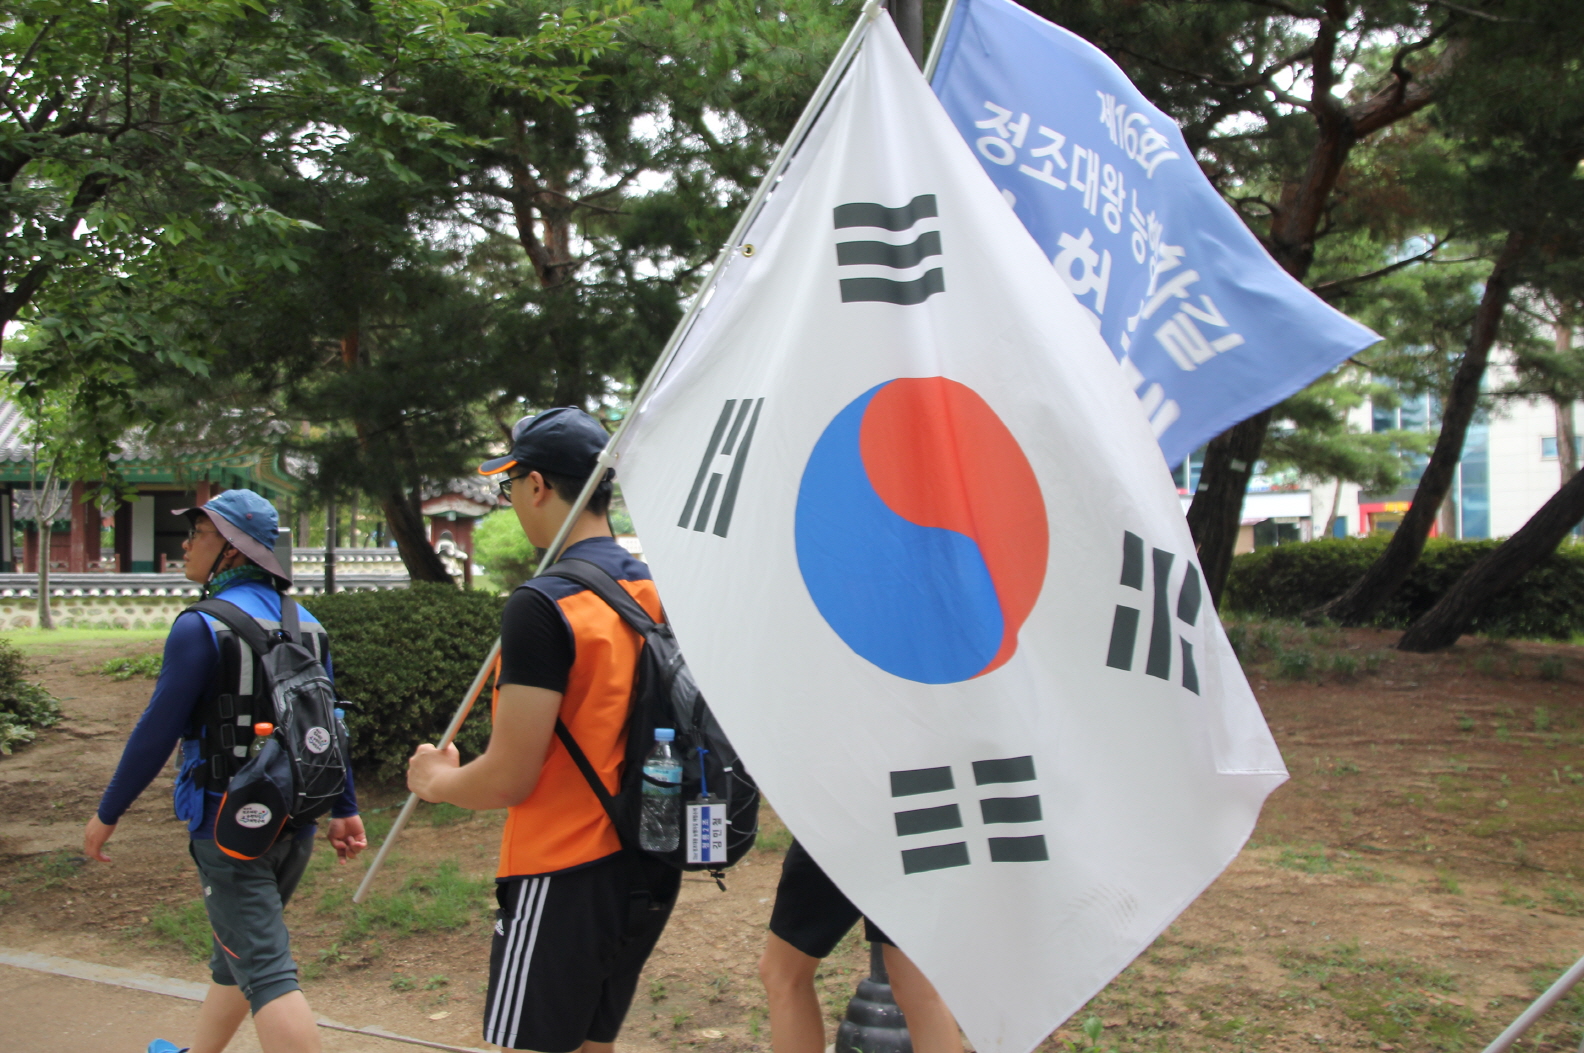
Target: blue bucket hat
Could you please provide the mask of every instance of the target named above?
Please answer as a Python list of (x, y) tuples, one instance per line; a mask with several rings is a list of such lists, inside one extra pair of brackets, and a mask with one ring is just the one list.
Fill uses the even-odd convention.
[(534, 416), (521, 418), (513, 427), (513, 445), (508, 455), (489, 460), (480, 465), (477, 472), (487, 476), (506, 472), (515, 467), (527, 471), (536, 470), (570, 478), (584, 479), (591, 474), (610, 437), (605, 429), (594, 417), (576, 407), (557, 407)]
[(173, 514), (205, 513), (217, 530), (233, 547), (271, 574), (288, 584), (292, 581), (290, 570), (282, 568), (274, 553), (278, 530), (278, 514), (273, 505), (257, 493), (242, 488), (223, 492), (199, 507), (175, 510)]

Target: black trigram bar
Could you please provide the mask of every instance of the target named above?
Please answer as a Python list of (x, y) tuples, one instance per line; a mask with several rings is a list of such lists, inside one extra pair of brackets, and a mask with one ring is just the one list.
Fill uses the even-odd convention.
[(972, 767), (976, 785), (1030, 781), (1036, 779), (1034, 763), (1031, 755), (1019, 757), (972, 762)]
[(1024, 862), (1047, 861), (1049, 857), (1044, 837), (1040, 835), (1025, 837), (989, 837), (989, 850), (991, 862)]
[(834, 226), (838, 229), (853, 227), (877, 227), (891, 231), (907, 230), (921, 219), (938, 217), (937, 204), (934, 194), (916, 196), (909, 204), (895, 208), (889, 208), (880, 204), (863, 202), (840, 205), (834, 208)]
[(945, 291), (943, 269), (933, 268), (919, 278), (907, 282), (871, 277), (840, 279), (841, 302), (883, 302), (906, 306), (922, 303), (931, 295)]
[(1116, 608), (1106, 662), (1107, 666), (1123, 670), (1131, 670), (1133, 655), (1141, 612), (1135, 608), (1118, 605)]
[(899, 837), (942, 830), (962, 828), (963, 824), (959, 807), (955, 803), (936, 807), (910, 810), (895, 813), (896, 831)]
[[(1169, 679), (1172, 659), (1170, 609), (1167, 594), (1174, 553), (1152, 549), (1153, 590), (1152, 619), (1145, 673), (1163, 679)], [(1141, 610), (1119, 603), (1115, 610), (1106, 660), (1106, 666), (1127, 671), (1131, 670), (1141, 616)], [(1176, 617), (1190, 625), (1196, 624), (1203, 601), (1203, 588), (1198, 568), (1190, 561), (1186, 566), (1176, 603)], [(1143, 538), (1130, 532), (1124, 532), (1123, 560), (1120, 584), (1143, 591), (1145, 567)], [(1182, 660), (1182, 687), (1199, 694), (1199, 684), (1191, 641), (1179, 636)]]
[(950, 766), (890, 772), (891, 793), (893, 797), (899, 797), (950, 790), (955, 786)]
[(1142, 538), (1130, 532), (1124, 532), (1124, 542), (1123, 563), (1120, 584), (1139, 590), (1143, 589), (1144, 564), (1143, 555), (1144, 547)]
[(968, 865), (970, 861), (966, 842), (958, 842), (950, 844), (905, 850), (901, 852), (904, 874), (911, 874)]
[(1191, 562), (1186, 569), (1183, 583), (1180, 592), (1177, 607), (1177, 617), (1187, 623), (1192, 625), (1196, 622), (1202, 599), (1201, 583), (1198, 570)]
[(1036, 822), (1042, 820), (1042, 813), (1039, 796), (992, 798), (980, 801), (983, 822), (988, 823), (1015, 823)]
[(930, 231), (922, 234), (912, 243), (905, 245), (896, 245), (875, 241), (838, 242), (837, 247), (838, 266), (877, 265), (900, 269), (907, 269), (915, 266), (930, 256), (940, 255), (942, 251), (939, 231)]
[[(740, 445), (737, 449), (713, 532), (718, 536), (725, 537), (729, 528), (747, 458), (762, 406), (763, 397), (754, 402), (753, 412)], [(723, 453), (731, 454), (732, 441), (730, 436)]]
[[(701, 461), (678, 523), (682, 527), (702, 532), (709, 526), (711, 513), (716, 511), (716, 499), (721, 500), (712, 532), (721, 537), (727, 536), (749, 450), (763, 403), (762, 399), (726, 400)], [(734, 458), (728, 473), (710, 472), (718, 454)]]
[(1152, 555), (1154, 582), (1153, 620), (1146, 663), (1145, 674), (1163, 679), (1169, 679), (1171, 662), (1171, 641), (1172, 633), (1168, 595), (1169, 576), (1174, 557), (1170, 552), (1154, 549)]

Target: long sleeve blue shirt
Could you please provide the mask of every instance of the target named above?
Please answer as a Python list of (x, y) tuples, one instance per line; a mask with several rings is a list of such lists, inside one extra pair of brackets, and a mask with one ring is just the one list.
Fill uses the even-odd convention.
[[(162, 667), (150, 700), (128, 740), (116, 770), (97, 807), (100, 821), (114, 825), (157, 775), (177, 744), (181, 744), (184, 774), (199, 763), (197, 744), (203, 725), (199, 711), (220, 662), (218, 643), (210, 620), (194, 611), (178, 615), (166, 640)], [(224, 598), (258, 619), (279, 620), (281, 596), (262, 582), (244, 581), (224, 590)], [(205, 791), (201, 818), (194, 814), (188, 822), (192, 838), (210, 840), (222, 795), (219, 791)], [(359, 814), (350, 769), (344, 792), (330, 811), (333, 818), (344, 818)], [(307, 611), (298, 609), (303, 626), (318, 624)], [(299, 832), (298, 836), (313, 836), (312, 825)], [(325, 670), (334, 678), (328, 655)]]

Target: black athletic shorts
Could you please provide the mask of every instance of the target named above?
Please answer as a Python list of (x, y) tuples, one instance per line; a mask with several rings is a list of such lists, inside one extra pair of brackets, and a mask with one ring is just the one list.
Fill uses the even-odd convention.
[[(803, 953), (816, 958), (826, 958), (862, 915), (856, 906), (843, 894), (799, 843), (794, 841), (786, 854), (770, 922), (770, 931)], [(895, 945), (877, 926), (864, 917), (866, 940)]]
[(536, 1050), (540, 1053), (572, 1053), (586, 1041), (613, 1042), (620, 1029), (644, 965), (667, 922), (679, 888), (681, 872), (644, 856), (624, 853), (578, 869), (543, 876), (500, 879), (483, 1033), (484, 1040), (507, 1048)]

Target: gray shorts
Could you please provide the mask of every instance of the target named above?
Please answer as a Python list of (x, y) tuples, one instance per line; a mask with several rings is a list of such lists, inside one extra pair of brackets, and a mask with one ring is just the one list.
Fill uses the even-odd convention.
[(191, 840), (189, 850), (199, 870), (205, 907), (214, 936), (210, 968), (215, 984), (239, 987), (255, 1014), (271, 1001), (300, 987), (282, 911), (300, 881), (314, 847), (313, 836), (297, 838), (284, 837), (256, 860), (237, 859), (224, 854), (212, 840)]

